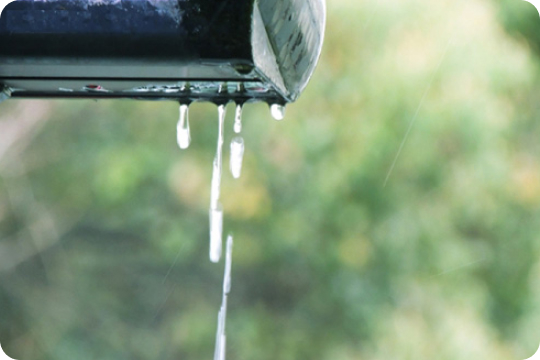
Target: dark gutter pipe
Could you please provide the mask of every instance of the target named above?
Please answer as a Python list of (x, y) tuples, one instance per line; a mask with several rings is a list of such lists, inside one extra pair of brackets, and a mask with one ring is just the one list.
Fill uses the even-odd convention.
[(306, 86), (320, 55), (325, 27), (325, 0), (19, 0), (7, 5), (0, 18), (0, 100), (10, 97), (17, 98), (120, 98), (191, 101), (236, 102), (262, 101), (284, 104), (296, 100)]

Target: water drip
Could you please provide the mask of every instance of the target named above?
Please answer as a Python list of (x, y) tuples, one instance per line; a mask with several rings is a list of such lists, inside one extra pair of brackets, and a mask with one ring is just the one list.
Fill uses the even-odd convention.
[(274, 119), (279, 121), (284, 119), (285, 113), (285, 107), (284, 105), (276, 104), (272, 104), (270, 107), (271, 114)]
[(225, 105), (219, 105), (218, 108), (218, 116), (219, 114), (218, 123), (218, 136), (216, 153), (213, 164), (213, 169), (211, 195), (211, 206), (214, 207), (216, 206), (220, 196), (220, 190), (222, 170), (222, 151), (224, 139), (224, 129), (225, 109)]
[(186, 104), (181, 104), (179, 108), (180, 114), (179, 120), (177, 124), (177, 140), (178, 146), (182, 149), (186, 149), (189, 147), (191, 140), (188, 114), (189, 110), (189, 106)]
[(224, 131), (225, 105), (218, 105), (218, 135), (216, 155), (213, 162), (213, 170), (211, 184), (210, 222), (210, 258), (212, 262), (218, 262), (221, 256), (223, 212), (221, 205), (219, 202), (222, 170), (222, 151), (224, 139)]
[(242, 131), (242, 116), (243, 104), (237, 104), (236, 107), (235, 119), (234, 126), (234, 132), (238, 134)]
[(242, 168), (244, 151), (244, 139), (240, 136), (236, 136), (238, 137), (233, 138), (230, 145), (230, 169), (232, 176), (236, 179), (240, 178)]

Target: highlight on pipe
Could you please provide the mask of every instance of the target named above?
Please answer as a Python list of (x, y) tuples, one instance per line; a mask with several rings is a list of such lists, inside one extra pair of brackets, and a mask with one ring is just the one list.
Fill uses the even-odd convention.
[(14, 0), (0, 0), (0, 15), (1, 13), (7, 5), (13, 1), (16, 1)]

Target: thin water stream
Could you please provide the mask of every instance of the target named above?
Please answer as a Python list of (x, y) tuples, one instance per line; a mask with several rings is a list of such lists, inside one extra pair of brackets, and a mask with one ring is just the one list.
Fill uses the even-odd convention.
[[(226, 111), (226, 104), (218, 104), (218, 134), (216, 152), (213, 162), (209, 214), (210, 232), (210, 242), (209, 257), (212, 262), (218, 263), (222, 254), (223, 218), (223, 208), (220, 201), (223, 155), (224, 133), (224, 126)], [(233, 236), (228, 234), (226, 246), (225, 263), (223, 286), (222, 302), (218, 316), (214, 360), (225, 360), (226, 337), (225, 328), (227, 312), (227, 301), (231, 286), (231, 271)], [(233, 129), (236, 134), (230, 142), (230, 171), (233, 178), (237, 179), (241, 176), (244, 152), (244, 139), (240, 134), (242, 130), (242, 117), (243, 103), (237, 103), (236, 108)], [(179, 120), (177, 126), (177, 140), (179, 148), (186, 149), (190, 146), (191, 139), (188, 116), (189, 104), (181, 104)], [(271, 104), (270, 109), (271, 115), (277, 120), (282, 120), (285, 115), (285, 106), (278, 104)]]
[(222, 248), (223, 209), (219, 200), (220, 198), (222, 170), (222, 164), (224, 136), (224, 122), (226, 113), (225, 109), (225, 105), (218, 105), (218, 137), (216, 154), (213, 163), (213, 170), (211, 184), (211, 198), (209, 214), (210, 226), (210, 260), (215, 263), (219, 262), (221, 256)]
[(231, 289), (231, 275), (232, 253), (233, 239), (232, 235), (228, 235), (226, 247), (225, 266), (223, 283), (222, 302), (218, 316), (218, 322), (216, 334), (216, 339), (214, 356), (214, 360), (225, 360), (226, 338), (225, 325), (226, 327), (227, 305), (228, 295)]

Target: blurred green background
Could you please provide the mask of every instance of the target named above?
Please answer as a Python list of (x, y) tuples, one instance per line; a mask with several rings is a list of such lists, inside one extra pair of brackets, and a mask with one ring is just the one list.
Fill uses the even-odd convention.
[[(245, 163), (240, 181), (224, 172), (222, 188), (226, 232), (234, 232), (233, 281), (229, 302), (227, 357), (234, 360), (524, 359), (533, 355), (540, 341), (540, 17), (532, 5), (520, 0), (400, 0), (329, 0), (326, 40), (321, 61), (304, 95), (288, 108), (285, 122), (272, 121), (266, 104), (248, 105), (244, 114)], [(174, 103), (122, 101), (9, 101), (0, 106), (0, 342), (8, 355), (19, 360), (128, 359), (212, 359), (224, 264), (211, 264), (208, 259), (208, 211), (211, 170), (217, 132), (217, 110), (212, 104), (194, 104), (190, 111), (193, 145), (186, 151), (178, 150), (174, 131), (179, 111)], [(232, 136), (232, 104), (226, 122), (226, 148)]]

